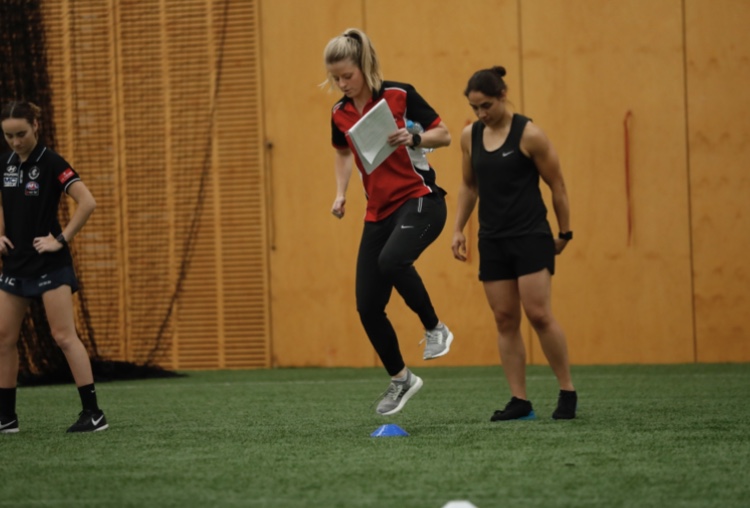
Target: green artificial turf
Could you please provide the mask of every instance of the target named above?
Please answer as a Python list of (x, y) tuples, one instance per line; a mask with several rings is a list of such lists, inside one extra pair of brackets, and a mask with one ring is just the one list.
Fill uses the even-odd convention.
[[(21, 433), (0, 435), (0, 506), (29, 507), (91, 506), (406, 507), (440, 508), (450, 500), (468, 500), (480, 508), (513, 506), (534, 507), (700, 507), (705, 506), (742, 507), (750, 505), (750, 364), (713, 365), (577, 367), (572, 370), (579, 394), (579, 418), (573, 421), (552, 421), (558, 386), (548, 368), (529, 367), (528, 391), (538, 417), (536, 421), (489, 422), (493, 410), (502, 408), (509, 397), (500, 367), (412, 368), (426, 383), (400, 414), (384, 418), (375, 414), (373, 403), (389, 383), (382, 369), (294, 369), (189, 373), (187, 377), (98, 384), (98, 393), (111, 429), (96, 434), (72, 435), (63, 432), (76, 418), (80, 405), (73, 385), (20, 388), (17, 396)], [(396, 424), (411, 434), (407, 437), (369, 437), (385, 423)]]

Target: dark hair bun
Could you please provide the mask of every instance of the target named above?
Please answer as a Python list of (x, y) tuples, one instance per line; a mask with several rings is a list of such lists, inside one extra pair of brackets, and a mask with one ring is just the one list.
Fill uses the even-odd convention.
[(496, 73), (503, 77), (506, 75), (506, 69), (502, 66), (493, 66), (491, 70)]

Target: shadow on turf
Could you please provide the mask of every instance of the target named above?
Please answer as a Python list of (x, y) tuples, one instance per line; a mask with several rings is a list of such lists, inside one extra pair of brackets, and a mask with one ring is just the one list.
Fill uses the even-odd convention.
[[(164, 369), (154, 365), (143, 365), (130, 362), (92, 359), (92, 369), (96, 383), (113, 381), (181, 377), (185, 377), (188, 375)], [(35, 386), (61, 384), (66, 384), (74, 381), (67, 364), (63, 368), (39, 373), (19, 373), (18, 384), (24, 386)]]

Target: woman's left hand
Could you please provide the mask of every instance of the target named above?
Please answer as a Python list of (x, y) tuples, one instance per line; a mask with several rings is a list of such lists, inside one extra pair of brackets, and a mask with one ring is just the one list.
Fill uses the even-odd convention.
[(558, 255), (562, 252), (567, 245), (568, 244), (568, 240), (567, 240), (556, 238), (555, 240), (554, 238), (555, 246), (555, 250)]
[(48, 252), (50, 253), (58, 251), (63, 248), (62, 244), (58, 242), (52, 234), (48, 234), (47, 236), (34, 238), (33, 245), (36, 251), (41, 254), (42, 253)]
[(392, 146), (411, 146), (412, 140), (412, 134), (408, 132), (406, 128), (401, 128), (394, 132), (389, 135), (387, 139), (388, 143)]

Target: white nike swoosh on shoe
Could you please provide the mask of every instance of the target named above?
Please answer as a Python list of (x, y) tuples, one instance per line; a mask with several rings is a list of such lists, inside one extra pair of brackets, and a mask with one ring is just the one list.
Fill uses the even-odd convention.
[(95, 426), (99, 424), (102, 420), (104, 417), (104, 415), (101, 415), (98, 419), (94, 419), (92, 416), (92, 422)]
[(412, 225), (401, 225), (401, 229), (407, 229), (414, 228), (414, 226)]
[(0, 430), (2, 430), (9, 427), (17, 422), (17, 420), (14, 420), (6, 424), (0, 425)]

